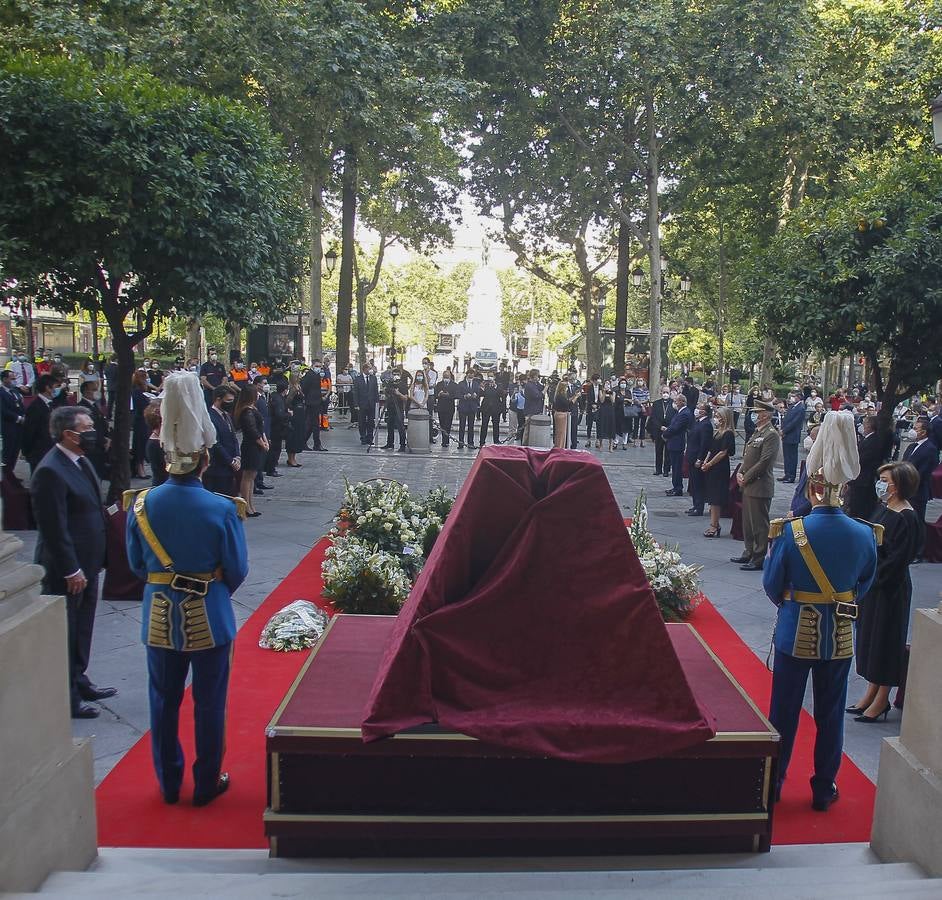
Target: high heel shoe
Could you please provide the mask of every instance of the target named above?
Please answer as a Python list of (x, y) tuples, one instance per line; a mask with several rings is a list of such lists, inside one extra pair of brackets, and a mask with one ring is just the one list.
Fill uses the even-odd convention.
[(721, 526), (717, 525), (709, 528), (703, 532), (703, 536), (710, 538), (718, 538), (721, 534)]
[(878, 722), (881, 718), (885, 721), (891, 708), (891, 704), (888, 703), (881, 713), (874, 717), (870, 717), (863, 714), (856, 716), (854, 720), (856, 722), (871, 724)]
[(845, 708), (845, 712), (849, 714), (856, 715), (860, 715), (865, 711), (867, 707), (859, 707), (855, 705), (852, 705)]

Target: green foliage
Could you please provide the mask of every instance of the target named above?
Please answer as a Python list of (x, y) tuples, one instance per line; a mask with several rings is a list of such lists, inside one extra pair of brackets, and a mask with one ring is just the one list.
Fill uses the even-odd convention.
[(718, 345), (715, 335), (701, 328), (694, 328), (674, 336), (669, 342), (669, 358), (686, 363), (701, 363), (707, 368), (712, 368), (715, 364), (718, 351)]
[(866, 355), (876, 373), (878, 394), (887, 398), (883, 409), (891, 409), (898, 398), (932, 385), (942, 374), (942, 235), (942, 161), (919, 150), (894, 159), (861, 159), (847, 178), (845, 191), (829, 200), (806, 201), (788, 220), (758, 264), (753, 278), (754, 298), (760, 315), (787, 352), (797, 354), (811, 347), (826, 354)]

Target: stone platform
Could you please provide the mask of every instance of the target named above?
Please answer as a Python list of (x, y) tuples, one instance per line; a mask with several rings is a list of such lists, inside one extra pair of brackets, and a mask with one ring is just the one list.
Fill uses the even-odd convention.
[(721, 852), (752, 852), (769, 850), (774, 802), (771, 789), (778, 752), (777, 733), (689, 625), (668, 625), (669, 635), (697, 699), (717, 717), (717, 735), (710, 741), (673, 755), (622, 765), (600, 765), (529, 756), (428, 726), (365, 745), (359, 733), (362, 714), (394, 617), (337, 616), (307, 662), (268, 726), (269, 804), (264, 823), (273, 856), (389, 856)]

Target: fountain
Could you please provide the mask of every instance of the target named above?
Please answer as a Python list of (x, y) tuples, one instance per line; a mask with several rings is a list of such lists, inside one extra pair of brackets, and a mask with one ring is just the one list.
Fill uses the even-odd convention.
[(495, 361), (506, 354), (505, 339), (501, 329), (502, 308), (500, 284), (496, 272), (485, 264), (474, 272), (468, 292), (468, 309), (461, 344), (462, 351), (473, 356), (480, 351), (489, 350), (496, 354)]

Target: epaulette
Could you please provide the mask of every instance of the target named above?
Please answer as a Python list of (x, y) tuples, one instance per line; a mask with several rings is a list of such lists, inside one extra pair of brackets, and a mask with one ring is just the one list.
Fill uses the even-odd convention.
[(785, 523), (792, 520), (784, 518), (777, 518), (770, 521), (769, 530), (769, 538), (774, 539), (780, 537), (783, 532)]
[(122, 497), (122, 505), (125, 512), (130, 511), (137, 496), (142, 489), (128, 489), (123, 492)]
[(213, 492), (218, 496), (230, 501), (235, 505), (238, 517), (243, 520), (247, 518), (248, 505), (244, 498), (240, 497), (235, 497), (217, 492)]
[(860, 522), (873, 530), (874, 535), (877, 546), (882, 545), (884, 533), (884, 525), (878, 523), (874, 523), (858, 517), (855, 517), (856, 521)]

